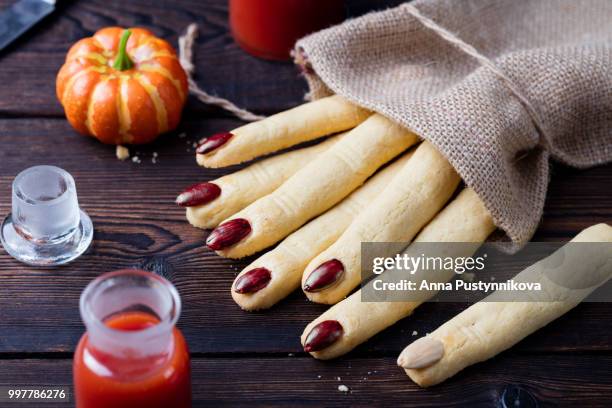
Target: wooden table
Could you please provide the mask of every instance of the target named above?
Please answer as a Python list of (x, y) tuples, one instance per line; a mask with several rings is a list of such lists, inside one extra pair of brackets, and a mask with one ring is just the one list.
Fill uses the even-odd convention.
[[(238, 126), (239, 121), (227, 117), (223, 112), (190, 100), (180, 129), (149, 146), (136, 148), (142, 163), (118, 162), (113, 148), (77, 135), (69, 126), (55, 97), (55, 75), (71, 43), (106, 25), (145, 26), (176, 44), (179, 35), (191, 21), (199, 23), (200, 35), (196, 50), (197, 80), (203, 88), (259, 113), (269, 114), (299, 104), (307, 87), (292, 64), (266, 62), (248, 56), (234, 44), (228, 32), (225, 0), (168, 2), (99, 0), (68, 3), (0, 56), (0, 215), (10, 211), (10, 185), (16, 173), (37, 163), (58, 165), (75, 175), (81, 205), (91, 216), (95, 226), (95, 241), (87, 254), (68, 266), (56, 268), (30, 268), (15, 261), (0, 249), (0, 385), (71, 385), (71, 355), (84, 328), (79, 317), (78, 298), (86, 284), (101, 273), (125, 267), (138, 267), (157, 272), (176, 284), (185, 305), (179, 324), (192, 350), (194, 406), (497, 406), (500, 395), (508, 386), (519, 386), (533, 395), (543, 405), (612, 406), (612, 318), (608, 304), (583, 304), (498, 357), (468, 369), (442, 385), (424, 391), (413, 384), (394, 363), (399, 351), (412, 340), (412, 331), (429, 332), (467, 306), (460, 304), (425, 304), (412, 315), (342, 358), (329, 362), (317, 361), (301, 351), (299, 337), (305, 325), (326, 308), (307, 302), (301, 293), (295, 293), (271, 310), (261, 313), (244, 313), (233, 302), (228, 291), (237, 272), (249, 262), (221, 259), (202, 245), (208, 233), (189, 226), (182, 210), (172, 203), (177, 193), (191, 183), (216, 178), (229, 170), (205, 170), (195, 165), (193, 143), (203, 136)], [(612, 164), (579, 172), (554, 164), (544, 218), (534, 240), (565, 241), (590, 224), (612, 220)], [(400, 1), (352, 2), (354, 14)], [(351, 388), (348, 394), (337, 391), (341, 383)], [(153, 151), (159, 154), (157, 165), (151, 162)], [(0, 0), (1, 8), (13, 0)]]

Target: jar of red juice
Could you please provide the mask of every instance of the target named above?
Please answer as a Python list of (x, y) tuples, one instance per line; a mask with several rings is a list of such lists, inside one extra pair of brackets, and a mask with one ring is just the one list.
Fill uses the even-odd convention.
[(122, 270), (102, 275), (90, 283), (80, 297), (80, 312), (87, 330), (78, 343), (74, 358), (73, 369), (76, 408), (133, 408), (137, 407), (158, 408), (191, 408), (190, 358), (187, 345), (181, 333), (175, 326), (180, 313), (181, 305), (177, 290), (169, 281), (152, 273), (136, 270)]
[(344, 0), (229, 0), (230, 25), (232, 34), (236, 42), (249, 53), (262, 58), (276, 60), (286, 60), (290, 58), (290, 52), (297, 40), (308, 34), (338, 23), (342, 21), (345, 15)]

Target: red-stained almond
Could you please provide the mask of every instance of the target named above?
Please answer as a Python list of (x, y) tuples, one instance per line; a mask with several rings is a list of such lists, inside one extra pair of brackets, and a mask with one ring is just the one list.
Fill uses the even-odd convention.
[(250, 224), (246, 219), (238, 218), (226, 222), (220, 225), (212, 231), (206, 240), (206, 245), (211, 249), (216, 251), (227, 248), (235, 244), (244, 238), (251, 232), (251, 228)]
[(228, 132), (220, 133), (211, 136), (201, 141), (198, 146), (196, 150), (197, 154), (205, 154), (210, 152), (218, 148), (226, 143), (233, 135), (232, 133)]
[(309, 352), (319, 351), (328, 347), (337, 341), (343, 335), (343, 327), (337, 320), (326, 320), (316, 325), (307, 336), (304, 345), (304, 351)]
[(204, 182), (193, 185), (184, 190), (176, 199), (176, 203), (180, 206), (184, 207), (188, 207), (206, 204), (217, 198), (221, 193), (221, 188), (216, 184), (209, 182)]
[(260, 268), (256, 268), (245, 273), (237, 278), (234, 285), (234, 292), (244, 294), (247, 293), (253, 293), (259, 291), (267, 286), (271, 279), (271, 272), (267, 268), (261, 267)]
[(305, 281), (303, 289), (307, 292), (317, 292), (325, 289), (336, 283), (342, 276), (344, 272), (344, 266), (338, 259), (333, 259), (323, 263), (318, 267), (312, 271)]

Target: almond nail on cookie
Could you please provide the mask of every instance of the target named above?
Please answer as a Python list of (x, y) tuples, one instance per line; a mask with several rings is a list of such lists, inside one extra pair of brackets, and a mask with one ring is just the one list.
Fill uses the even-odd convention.
[(271, 272), (266, 268), (260, 267), (258, 268), (252, 269), (238, 277), (235, 281), (234, 286), (234, 292), (242, 294), (257, 292), (266, 287), (271, 279)]
[(340, 337), (344, 334), (344, 330), (340, 323), (334, 320), (325, 320), (313, 327), (312, 329), (306, 337), (303, 347), (305, 352), (315, 352), (324, 349), (335, 342)]
[(351, 131), (347, 135), (292, 176), (273, 192), (259, 199), (223, 222), (230, 222), (234, 219), (245, 219), (250, 225), (250, 234), (246, 234), (238, 239), (225, 241), (223, 245), (216, 245), (212, 248), (221, 256), (232, 258), (241, 258), (255, 253), (276, 243), (316, 216), (324, 212), (343, 199), (359, 186), (380, 167), (418, 141), (418, 136), (380, 115), (375, 114)]
[(196, 153), (199, 155), (204, 155), (208, 153), (213, 151), (222, 146), (230, 140), (235, 134), (228, 132), (221, 132), (223, 133), (218, 133), (201, 140), (196, 149)]
[(444, 354), (444, 345), (440, 340), (429, 337), (422, 337), (414, 342), (402, 352), (398, 358), (397, 363), (400, 367), (407, 369), (415, 369), (427, 367), (440, 360)]
[(321, 264), (313, 271), (309, 274), (304, 283), (303, 287), (305, 292), (318, 292), (332, 285), (341, 278), (344, 272), (344, 266), (338, 259), (331, 259)]
[[(581, 245), (579, 249), (571, 249), (568, 243), (550, 256), (530, 266), (512, 279), (517, 282), (541, 282), (542, 290), (532, 293), (529, 301), (524, 300), (524, 294), (514, 294), (507, 291), (497, 291), (462, 312), (431, 333), (423, 340), (417, 340), (404, 349), (398, 359), (398, 363), (415, 383), (423, 387), (433, 386), (447, 379), (468, 366), (486, 360), (511, 347), (527, 336), (561, 316), (576, 306), (595, 289), (606, 282), (612, 275), (612, 255), (597, 245)], [(612, 242), (612, 227), (606, 224), (598, 224), (585, 229), (569, 242), (607, 243)], [(578, 277), (582, 282), (592, 280), (592, 286), (577, 286), (559, 284), (565, 277)], [(418, 358), (418, 354), (430, 356), (426, 359)], [(522, 300), (511, 300), (518, 295)], [(552, 271), (550, 265), (556, 266)]]
[(335, 95), (301, 105), (289, 110), (281, 112), (259, 121), (250, 123), (228, 132), (219, 133), (202, 140), (196, 150), (196, 160), (201, 166), (214, 168), (223, 167), (244, 162), (294, 145), (321, 137), (350, 129), (358, 125), (370, 116), (370, 112), (351, 103), (339, 95)]
[[(356, 190), (334, 207), (306, 224), (288, 236), (273, 249), (260, 257), (249, 265), (238, 275), (232, 287), (232, 296), (235, 302), (242, 308), (246, 310), (257, 310), (269, 308), (298, 288), (299, 288), (303, 271), (309, 261), (335, 241), (362, 209), (366, 207), (371, 200), (379, 194), (412, 155), (414, 151), (409, 151), (367, 180), (365, 184)], [(253, 272), (264, 268), (270, 274), (266, 276), (260, 272)], [(245, 284), (250, 290), (244, 290)]]
[(177, 197), (176, 201), (177, 205), (184, 207), (191, 207), (206, 204), (218, 197), (221, 193), (221, 189), (218, 184), (211, 182), (205, 182), (201, 183), (195, 184), (186, 189)]
[(206, 240), (206, 245), (213, 250), (220, 250), (231, 246), (238, 242), (250, 234), (252, 229), (250, 224), (247, 220), (240, 218), (236, 218), (223, 223), (213, 230), (208, 236)]
[[(306, 345), (306, 340), (315, 336), (322, 337), (324, 332), (318, 331), (313, 334), (313, 329), (323, 322), (334, 321), (343, 328), (343, 335), (333, 337), (334, 341), (319, 339), (326, 346), (310, 352), (316, 359), (330, 359), (338, 357), (350, 351), (355, 347), (403, 318), (407, 317), (423, 302), (435, 295), (436, 291), (425, 291), (412, 301), (384, 301), (370, 302), (362, 301), (362, 293), (372, 286), (371, 281), (368, 285), (330, 308), (306, 327), (302, 336), (302, 344)], [(467, 252), (456, 256), (471, 256), (482, 242), (496, 229), (491, 217), (481, 201), (472, 189), (466, 188), (428, 223), (415, 239), (414, 243), (441, 242), (474, 242), (474, 246), (461, 246), (460, 249)], [(410, 279), (417, 281), (427, 278), (428, 281), (447, 281), (455, 275), (452, 271), (425, 271), (417, 270)], [(404, 272), (396, 272), (388, 269), (380, 277), (398, 281), (399, 279), (390, 274), (401, 273), (400, 278), (405, 278)], [(408, 247), (405, 253), (410, 253), (412, 247)], [(469, 252), (471, 247), (473, 252)]]
[[(308, 298), (316, 303), (334, 304), (345, 298), (361, 281), (361, 271), (360, 258), (361, 242), (409, 242), (428, 221), (432, 219), (451, 197), (460, 182), (460, 178), (448, 161), (426, 140), (415, 151), (411, 160), (407, 162), (390, 183), (350, 225), (337, 241), (311, 261), (304, 271), (302, 286)], [(328, 272), (327, 263), (333, 259), (336, 273)], [(338, 271), (340, 263), (342, 272)]]
[(277, 155), (263, 160), (238, 171), (208, 182), (197, 184), (188, 188), (177, 197), (177, 204), (186, 208), (186, 216), (191, 225), (201, 228), (214, 228), (221, 222), (244, 208), (259, 198), (272, 192), (296, 172), (317, 156), (329, 148), (342, 137), (343, 133), (312, 146)]

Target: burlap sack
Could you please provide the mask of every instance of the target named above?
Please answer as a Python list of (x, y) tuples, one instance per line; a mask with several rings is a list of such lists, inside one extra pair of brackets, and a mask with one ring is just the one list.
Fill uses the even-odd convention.
[(515, 249), (527, 242), (533, 234), (542, 215), (549, 176), (549, 158), (583, 169), (612, 160), (612, 0), (421, 0), (361, 17), (301, 39), (296, 45), (296, 61), (303, 66), (314, 99), (333, 92), (395, 120), (431, 142), (446, 156), (468, 185), (475, 189)]

